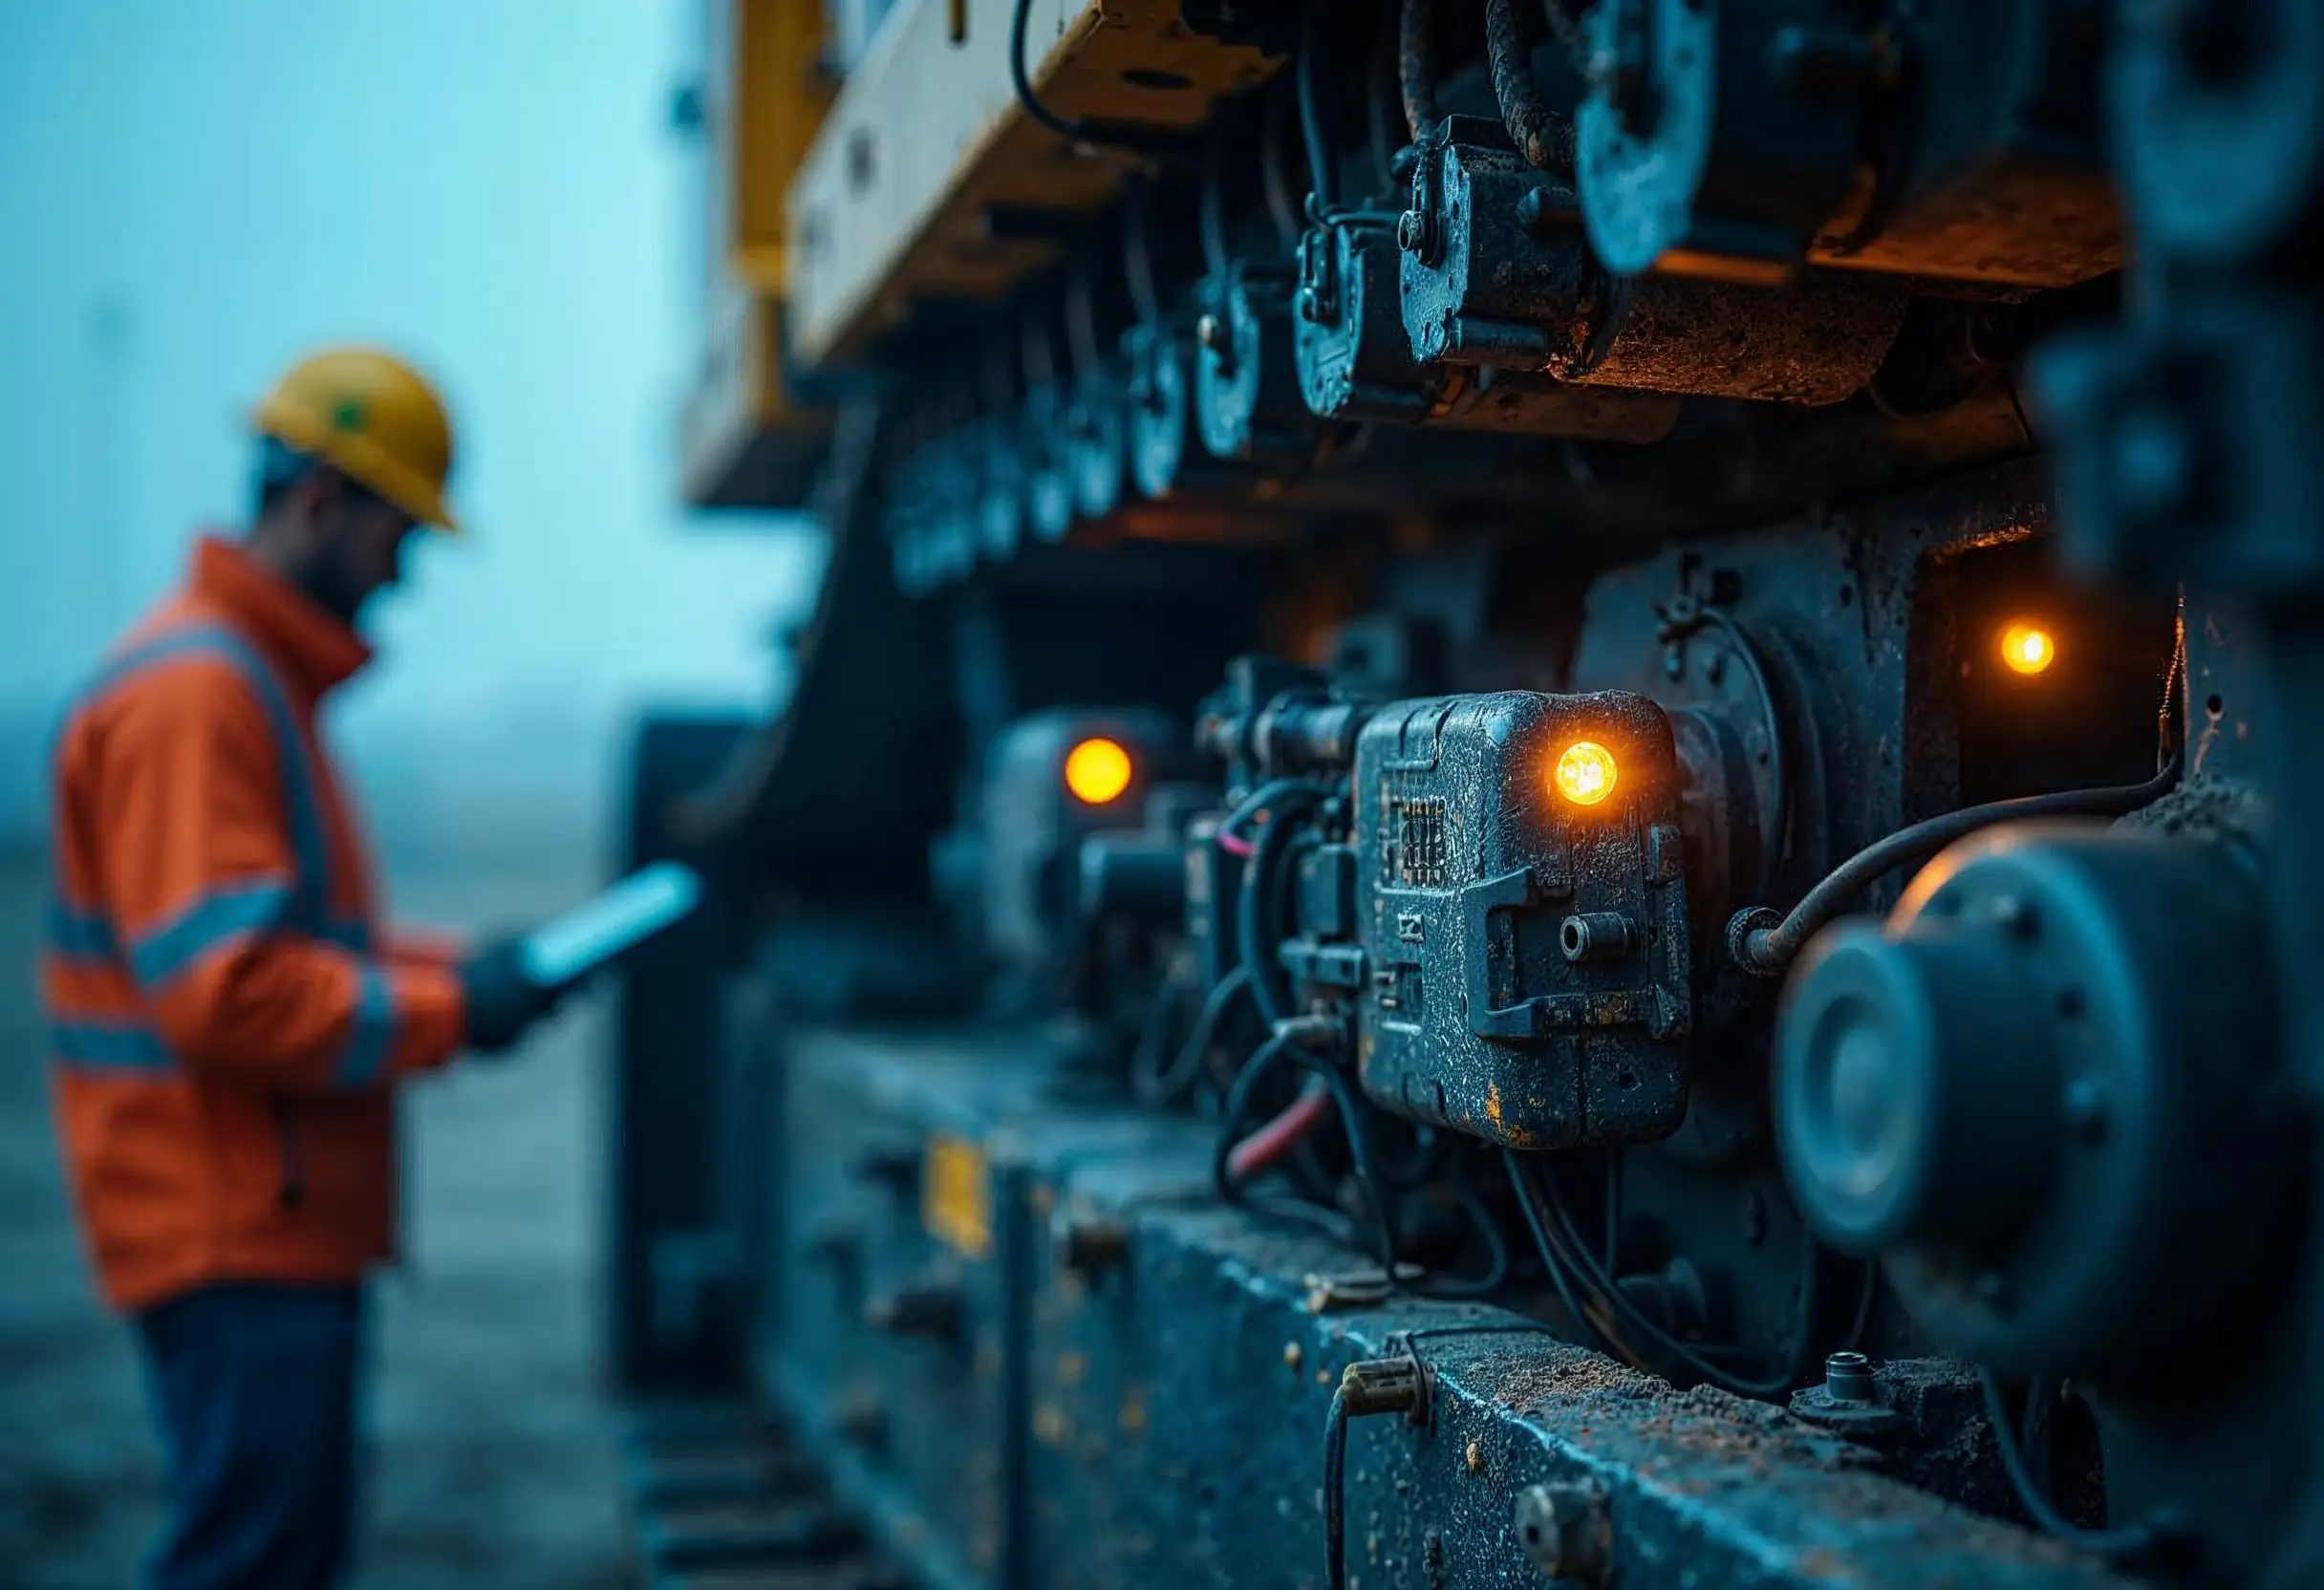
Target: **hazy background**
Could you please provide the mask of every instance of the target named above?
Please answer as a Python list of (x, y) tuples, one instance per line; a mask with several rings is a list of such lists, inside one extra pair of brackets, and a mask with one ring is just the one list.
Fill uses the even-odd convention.
[[(381, 661), (339, 700), (331, 726), (387, 861), (389, 897), (406, 918), (471, 933), (510, 929), (580, 897), (611, 866), (629, 732), (645, 704), (766, 707), (780, 692), (767, 637), (807, 603), (821, 549), (797, 523), (691, 519), (676, 499), (677, 414), (697, 360), (708, 248), (704, 144), (672, 130), (672, 94), (696, 74), (703, 0), (0, 0), (0, 1580), (31, 1590), (126, 1585), (161, 1513), (161, 1479), (128, 1329), (99, 1307), (82, 1262), (51, 1128), (33, 962), (40, 931), (45, 744), (62, 699), (118, 633), (178, 578), (195, 529), (243, 519), (250, 456), (241, 416), (285, 364), (317, 342), (367, 338), (404, 349), (439, 378), (460, 421), (455, 493), (472, 538), (426, 543), (374, 623)], [(613, 1590), (626, 1579), (612, 1410), (598, 1395), (607, 1111), (605, 1006), (584, 999), (505, 1064), (460, 1064), (407, 1101), (406, 1268), (380, 1282), (373, 1478), (359, 1590), (467, 1585)]]
[(676, 414), (699, 346), (705, 149), (671, 127), (671, 95), (697, 68), (699, 0), (0, 0), (0, 845), (39, 834), (44, 743), (59, 700), (116, 633), (176, 579), (195, 527), (242, 520), (249, 458), (240, 416), (284, 364), (323, 340), (374, 339), (406, 351), (436, 376), (457, 411), (460, 455), (453, 488), (473, 536), (424, 547), (406, 584), (370, 618), (382, 658), (341, 700), (335, 736), (391, 860), (452, 848), (527, 849), (596, 862), (628, 727), (641, 702), (764, 703), (775, 687), (766, 635), (806, 602), (818, 549), (804, 529), (766, 520), (691, 520), (675, 494)]

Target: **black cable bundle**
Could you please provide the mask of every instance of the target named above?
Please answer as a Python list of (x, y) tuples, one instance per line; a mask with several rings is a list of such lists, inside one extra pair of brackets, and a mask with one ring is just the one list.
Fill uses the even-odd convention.
[[(1260, 1085), (1279, 1065), (1288, 1065), (1321, 1081), (1332, 1100), (1347, 1139), (1351, 1168), (1366, 1208), (1374, 1255), (1391, 1281), (1395, 1274), (1394, 1238), (1388, 1204), (1373, 1164), (1360, 1108), (1343, 1069), (1332, 1057), (1297, 1047), (1290, 1034), (1280, 1032), (1260, 1046), (1238, 1073), (1223, 1112), (1213, 1165), (1214, 1183), (1222, 1200), (1236, 1207), (1252, 1207), (1247, 1192), (1229, 1173), (1229, 1161)], [(1265, 1211), (1315, 1222), (1316, 1210), (1272, 1204)]]
[(1742, 1396), (1764, 1398), (1782, 1395), (1799, 1386), (1814, 1356), (1815, 1324), (1821, 1291), (1822, 1249), (1813, 1238), (1807, 1238), (1799, 1304), (1781, 1367), (1775, 1375), (1754, 1379), (1722, 1367), (1714, 1360), (1745, 1356), (1753, 1350), (1739, 1344), (1698, 1346), (1682, 1341), (1652, 1319), (1623, 1291), (1588, 1249), (1555, 1176), (1543, 1166), (1538, 1178), (1524, 1154), (1504, 1150), (1509, 1176), (1559, 1298), (1575, 1318), (1597, 1334), (1610, 1352), (1635, 1366), (1651, 1370), (1653, 1364), (1625, 1335), (1632, 1332), (1658, 1355), (1677, 1363), (1702, 1380)]

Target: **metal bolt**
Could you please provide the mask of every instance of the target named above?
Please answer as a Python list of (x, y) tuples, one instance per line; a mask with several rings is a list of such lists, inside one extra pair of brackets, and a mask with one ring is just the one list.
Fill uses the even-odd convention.
[(1427, 219), (1419, 209), (1408, 209), (1399, 217), (1396, 232), (1398, 246), (1403, 251), (1418, 253), (1421, 249), (1427, 234)]
[(1302, 319), (1310, 324), (1320, 323), (1323, 318), (1321, 301), (1314, 287), (1302, 286), (1299, 290), (1296, 300), (1297, 312)]
[(1224, 327), (1216, 314), (1206, 312), (1198, 318), (1195, 328), (1196, 342), (1206, 350), (1215, 353), (1221, 349), (1225, 341)]
[(1872, 1403), (1878, 1400), (1871, 1362), (1864, 1354), (1855, 1351), (1839, 1351), (1828, 1354), (1825, 1366), (1825, 1389), (1833, 1400), (1859, 1403)]
[(1613, 1529), (1607, 1489), (1596, 1480), (1541, 1483), (1526, 1487), (1517, 1496), (1514, 1512), (1514, 1529), (1535, 1566), (1549, 1579), (1593, 1583), (1602, 1582), (1613, 1561)]
[(1872, 1361), (1861, 1352), (1843, 1350), (1827, 1355), (1823, 1382), (1794, 1392), (1788, 1405), (1793, 1415), (1806, 1423), (1856, 1442), (1878, 1445), (1904, 1428), (1904, 1417), (1883, 1400), (1875, 1377)]
[(1882, 1397), (1870, 1358), (1860, 1352), (1844, 1349), (1827, 1356), (1822, 1383), (1794, 1392), (1789, 1403), (1791, 1414), (1804, 1422), (1856, 1442), (1879, 1445), (1904, 1428), (1904, 1418)]
[(1567, 916), (1560, 925), (1560, 941), (1561, 952), (1569, 962), (1620, 959), (1630, 953), (1634, 936), (1630, 920), (1622, 913), (1583, 913)]

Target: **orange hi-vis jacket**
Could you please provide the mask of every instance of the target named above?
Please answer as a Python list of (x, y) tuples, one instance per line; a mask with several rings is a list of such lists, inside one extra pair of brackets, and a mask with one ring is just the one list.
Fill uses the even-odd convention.
[(463, 1036), (463, 1002), (448, 952), (382, 944), (363, 844), (313, 727), (319, 698), (369, 658), (351, 628), (225, 541), (202, 541), (186, 587), (134, 630), (67, 713), (55, 761), (54, 892), (42, 976), (56, 1110), (74, 1191), (103, 1290), (115, 1307), (136, 1311), (215, 1280), (350, 1284), (394, 1252), (397, 1189), (393, 1085), (453, 1055)]

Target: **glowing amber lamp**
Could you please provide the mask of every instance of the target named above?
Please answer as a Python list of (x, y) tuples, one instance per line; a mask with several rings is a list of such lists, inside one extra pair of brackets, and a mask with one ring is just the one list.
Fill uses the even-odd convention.
[(1594, 806), (1605, 800), (1616, 786), (1618, 767), (1614, 756), (1601, 744), (1584, 741), (1569, 745), (1560, 755), (1554, 772), (1555, 787), (1563, 798), (1578, 806)]
[(2014, 623), (2008, 627), (2001, 637), (2000, 648), (2003, 660), (2012, 671), (2024, 676), (2037, 675), (2049, 668), (2055, 658), (2056, 651), (2055, 640), (2048, 632), (2030, 624)]
[(1063, 773), (1067, 789), (1081, 802), (1093, 806), (1107, 805), (1121, 796), (1130, 784), (1132, 774), (1132, 762), (1125, 747), (1108, 738), (1091, 738), (1076, 743), (1066, 756)]

